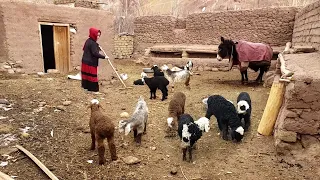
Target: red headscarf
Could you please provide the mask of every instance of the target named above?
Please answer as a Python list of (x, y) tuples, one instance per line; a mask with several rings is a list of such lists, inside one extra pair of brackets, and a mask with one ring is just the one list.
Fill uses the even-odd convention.
[[(100, 33), (101, 35), (101, 31), (98, 29), (92, 27), (92, 28), (89, 29), (89, 37), (95, 41), (97, 41), (98, 34)], [(83, 49), (84, 51), (84, 46)]]

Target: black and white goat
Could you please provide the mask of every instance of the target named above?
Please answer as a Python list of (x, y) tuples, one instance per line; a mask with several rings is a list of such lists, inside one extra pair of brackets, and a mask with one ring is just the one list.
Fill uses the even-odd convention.
[(159, 89), (161, 90), (162, 94), (162, 99), (160, 100), (165, 101), (163, 100), (167, 99), (168, 93), (167, 84), (168, 86), (169, 82), (164, 76), (157, 76), (149, 78), (148, 78), (145, 76), (146, 74), (141, 73), (142, 78), (145, 83), (149, 87), (150, 91), (150, 99), (156, 99), (156, 90)]
[(190, 71), (186, 69), (178, 71), (174, 71), (170, 70), (168, 66), (167, 65), (163, 65), (161, 69), (162, 69), (164, 73), (164, 77), (166, 77), (169, 81), (171, 85), (172, 89), (173, 92), (174, 88), (174, 83), (179, 82), (184, 82), (186, 87), (190, 88), (189, 87), (190, 78), (191, 74)]
[(160, 71), (159, 67), (157, 65), (153, 65), (153, 67), (151, 68), (154, 72), (154, 77), (157, 76), (164, 76), (164, 73)]
[(132, 129), (134, 132), (134, 138), (138, 146), (139, 145), (141, 144), (141, 137), (143, 133), (146, 133), (146, 129), (148, 117), (148, 109), (147, 105), (142, 96), (141, 95), (138, 101), (134, 112), (130, 119), (127, 120), (123, 120), (119, 121), (119, 131), (121, 134), (124, 130), (126, 136), (127, 135), (131, 132)]
[(251, 110), (252, 112), (251, 100), (250, 95), (246, 92), (241, 92), (238, 97), (237, 100), (237, 107), (238, 115), (241, 121), (244, 120), (244, 130), (245, 132), (248, 131), (249, 128), (251, 123)]
[(209, 119), (213, 115), (216, 117), (220, 131), (222, 131), (222, 137), (224, 140), (228, 140), (228, 132), (229, 126), (231, 129), (231, 136), (232, 140), (241, 141), (243, 137), (244, 133), (244, 129), (240, 119), (238, 116), (235, 106), (229, 101), (223, 97), (219, 95), (213, 95), (208, 98), (207, 102), (208, 106), (207, 111), (205, 117)]
[[(144, 85), (145, 83), (143, 78), (136, 80), (132, 83), (135, 85)], [(141, 77), (147, 77), (147, 74), (144, 72), (142, 72), (141, 75)]]
[(208, 132), (210, 128), (209, 119), (205, 117), (203, 117), (196, 121), (194, 121), (192, 117), (188, 114), (184, 114), (179, 117), (178, 133), (181, 140), (181, 147), (183, 151), (183, 161), (186, 161), (186, 152), (188, 149), (189, 155), (189, 162), (192, 162), (192, 150), (193, 146), (201, 137), (203, 132)]

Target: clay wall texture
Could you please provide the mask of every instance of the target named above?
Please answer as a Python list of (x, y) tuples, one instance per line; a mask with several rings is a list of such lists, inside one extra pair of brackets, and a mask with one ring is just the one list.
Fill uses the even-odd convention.
[(82, 52), (82, 48), (86, 39), (88, 38), (88, 31), (90, 27), (96, 27), (102, 30), (102, 35), (98, 42), (110, 57), (113, 46), (113, 39), (114, 35), (113, 30), (113, 16), (104, 11), (94, 10), (83, 8), (71, 8), (52, 5), (37, 5), (29, 3), (0, 3), (0, 10), (1, 14), (0, 19), (0, 25), (1, 32), (0, 39), (2, 39), (5, 45), (0, 44), (0, 62), (13, 61), (11, 62), (22, 61), (22, 65), (26, 72), (43, 72), (43, 62), (41, 48), (39, 29), (39, 22), (49, 22), (71, 24), (77, 28), (77, 33), (75, 34), (70, 33), (71, 37), (71, 65), (74, 67), (81, 64)]
[(319, 50), (320, 50), (320, 1), (318, 1), (314, 3), (307, 6), (299, 11), (296, 15), (294, 26), (292, 41), (294, 46), (295, 45), (312, 46)]
[(208, 13), (191, 14), (184, 19), (180, 19), (170, 16), (143, 16), (135, 18), (134, 24), (135, 42), (135, 47), (137, 51), (143, 51), (144, 48), (155, 43), (162, 44), (205, 44), (218, 44), (220, 40), (220, 36), (237, 40), (241, 39), (254, 42), (262, 42), (267, 43), (273, 46), (283, 46), (287, 42), (291, 41), (295, 15), (298, 9), (294, 7), (282, 7), (280, 8), (266, 8), (251, 10), (227, 11)]

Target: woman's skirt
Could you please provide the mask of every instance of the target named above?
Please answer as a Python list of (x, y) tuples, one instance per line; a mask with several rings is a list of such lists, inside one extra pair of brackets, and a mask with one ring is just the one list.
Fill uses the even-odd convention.
[(87, 91), (91, 91), (98, 92), (99, 91), (99, 87), (97, 73), (97, 67), (87, 65), (87, 64), (82, 63), (81, 70), (82, 86), (83, 88), (89, 90)]

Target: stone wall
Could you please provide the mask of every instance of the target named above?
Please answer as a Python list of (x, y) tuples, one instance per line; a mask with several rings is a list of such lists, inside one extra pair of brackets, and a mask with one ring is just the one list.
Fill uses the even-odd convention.
[(114, 39), (114, 52), (113, 52), (116, 59), (121, 59), (130, 58), (132, 56), (133, 52), (133, 36), (129, 35), (116, 35)]
[(294, 26), (293, 35), (292, 39), (293, 45), (299, 45), (312, 46), (319, 50), (320, 50), (320, 1), (318, 1), (314, 3), (307, 6), (300, 11), (296, 14), (296, 18)]
[(135, 51), (142, 52), (145, 47), (152, 45), (156, 43), (161, 44), (206, 44), (218, 44), (221, 35), (232, 39), (241, 39), (254, 42), (263, 42), (275, 46), (283, 46), (286, 42), (291, 41), (295, 15), (297, 11), (297, 8), (291, 7), (285, 7), (281, 8), (266, 8), (251, 10), (227, 11), (208, 13), (191, 14), (184, 19), (180, 19), (169, 16), (147, 16), (137, 17), (134, 22), (135, 42)]
[[(98, 43), (105, 49), (107, 54), (111, 54), (113, 47), (113, 39), (114, 35), (113, 28), (113, 16), (105, 11), (95, 10), (83, 8), (71, 8), (53, 5), (38, 5), (30, 3), (14, 3), (6, 2), (0, 4), (0, 10), (1, 14), (0, 19), (0, 23), (1, 24), (0, 29), (4, 29), (0, 35), (0, 39), (5, 40), (0, 42), (0, 63), (9, 62), (22, 62), (18, 64), (24, 67), (25, 73), (43, 72), (43, 60), (41, 51), (41, 47), (39, 29), (39, 22), (51, 22), (69, 24), (74, 26), (78, 29), (76, 34), (70, 33), (71, 37), (71, 67), (75, 67), (81, 65), (82, 50), (84, 43), (88, 37), (88, 31), (90, 27), (96, 27), (102, 30), (102, 35)], [(1, 45), (3, 42), (5, 46)]]
[(305, 53), (303, 54), (290, 54), (283, 56), (286, 60), (286, 66), (290, 71), (294, 72), (294, 81), (290, 83), (286, 86), (285, 99), (278, 116), (275, 128), (275, 133), (276, 145), (278, 152), (283, 153), (299, 147), (303, 147), (303, 138), (311, 135), (316, 138), (320, 137), (320, 71), (320, 53)]

